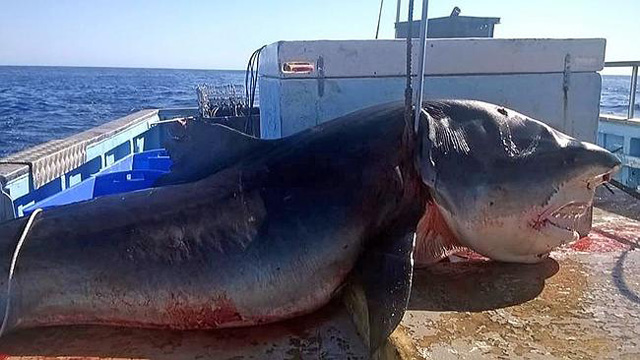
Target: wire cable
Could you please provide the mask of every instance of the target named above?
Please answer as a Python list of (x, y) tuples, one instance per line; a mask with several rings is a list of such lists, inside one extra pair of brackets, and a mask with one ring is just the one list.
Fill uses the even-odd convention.
[(256, 136), (253, 133), (253, 118), (252, 116), (258, 80), (259, 63), (261, 52), (266, 46), (266, 44), (253, 52), (249, 59), (245, 74), (245, 104), (247, 108), (245, 126), (245, 133)]
[(42, 212), (42, 208), (38, 208), (31, 213), (16, 245), (11, 261), (7, 283), (6, 302), (3, 320), (0, 329), (0, 337), (5, 333), (8, 322), (8, 318), (10, 313), (10, 309), (12, 288), (13, 279), (18, 258), (20, 251), (37, 215)]

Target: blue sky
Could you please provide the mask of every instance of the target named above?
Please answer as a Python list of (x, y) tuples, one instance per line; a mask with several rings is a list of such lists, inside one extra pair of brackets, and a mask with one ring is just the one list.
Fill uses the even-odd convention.
[[(304, 1), (278, 0), (249, 1), (243, 0), (193, 0), (189, 1), (167, 0), (16, 0), (3, 2), (0, 6), (0, 65), (46, 65), (234, 69), (243, 69), (252, 51), (261, 45), (280, 40), (323, 39), (365, 39), (374, 37), (379, 0), (308, 0)], [(485, 0), (430, 0), (430, 17), (447, 16), (455, 4), (462, 9), (462, 15), (502, 17), (501, 24), (496, 27), (496, 37), (607, 37), (607, 60), (640, 60), (640, 0)], [(385, 0), (380, 38), (392, 38), (397, 0)], [(403, 0), (402, 19), (406, 19), (407, 0)], [(415, 16), (419, 17), (421, 0), (416, 0)]]

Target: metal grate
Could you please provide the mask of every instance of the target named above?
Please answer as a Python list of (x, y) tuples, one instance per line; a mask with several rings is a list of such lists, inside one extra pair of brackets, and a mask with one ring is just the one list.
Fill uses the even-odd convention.
[(241, 85), (233, 85), (233, 84), (218, 86), (210, 86), (206, 84), (196, 86), (196, 90), (198, 101), (199, 114), (204, 118), (212, 118), (228, 116), (247, 116), (248, 110), (245, 94), (245, 87)]

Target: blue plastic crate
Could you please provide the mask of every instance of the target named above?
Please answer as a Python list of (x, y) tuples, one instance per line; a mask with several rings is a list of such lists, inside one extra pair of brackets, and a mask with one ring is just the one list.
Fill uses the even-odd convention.
[(164, 149), (148, 151), (128, 156), (96, 174), (71, 187), (24, 208), (22, 213), (27, 216), (37, 208), (49, 208), (89, 200), (101, 196), (135, 191), (152, 187), (160, 176), (169, 172), (172, 163), (167, 153)]
[(93, 194), (93, 198), (101, 196), (129, 192), (148, 188), (152, 187), (156, 180), (166, 172), (154, 170), (128, 170), (130, 171), (125, 171), (109, 173), (96, 176)]

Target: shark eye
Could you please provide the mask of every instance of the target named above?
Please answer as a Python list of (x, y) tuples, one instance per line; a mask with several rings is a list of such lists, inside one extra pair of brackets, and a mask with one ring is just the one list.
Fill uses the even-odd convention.
[(571, 157), (564, 158), (563, 163), (565, 165), (571, 165), (575, 163), (575, 157), (571, 156)]

